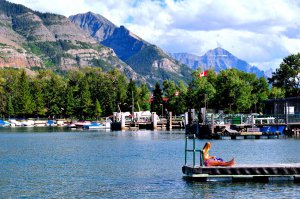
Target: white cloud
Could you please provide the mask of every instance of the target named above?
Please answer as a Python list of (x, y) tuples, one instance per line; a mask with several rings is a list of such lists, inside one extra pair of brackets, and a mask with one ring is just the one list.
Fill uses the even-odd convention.
[(171, 52), (187, 52), (202, 55), (208, 50), (215, 48), (219, 45), (231, 52), (235, 55), (262, 68), (270, 67), (274, 68), (278, 66), (279, 61), (290, 54), (300, 52), (300, 5), (297, 0), (225, 0), (121, 0), (63, 0), (10, 0), (13, 2), (23, 4), (35, 10), (62, 14), (67, 16), (84, 12), (91, 11), (102, 15), (117, 25), (124, 25), (137, 35), (144, 39), (161, 47), (165, 50)]

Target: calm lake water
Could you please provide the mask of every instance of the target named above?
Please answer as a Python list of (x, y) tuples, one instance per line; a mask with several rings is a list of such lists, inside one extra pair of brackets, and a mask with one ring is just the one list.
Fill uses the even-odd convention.
[[(211, 182), (205, 183), (185, 181), (182, 177), (181, 167), (184, 163), (184, 131), (129, 131), (119, 132), (71, 130), (55, 128), (1, 128), (0, 133), (0, 198), (208, 198), (300, 198), (300, 185), (291, 182), (253, 183), (245, 183)], [(238, 164), (265, 163), (300, 163), (300, 139), (263, 139), (261, 140), (212, 140), (211, 155), (216, 155), (225, 159), (235, 157)], [(202, 147), (207, 140), (197, 140), (197, 146)]]

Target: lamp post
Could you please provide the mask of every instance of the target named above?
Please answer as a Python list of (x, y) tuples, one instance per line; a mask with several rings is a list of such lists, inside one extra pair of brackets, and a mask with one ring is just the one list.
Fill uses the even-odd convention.
[(162, 106), (162, 110), (161, 117), (163, 117), (163, 104), (159, 104)]

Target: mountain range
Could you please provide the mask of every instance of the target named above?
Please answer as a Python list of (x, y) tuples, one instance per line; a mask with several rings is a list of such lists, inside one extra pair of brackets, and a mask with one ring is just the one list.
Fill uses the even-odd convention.
[(181, 80), (186, 82), (191, 79), (192, 70), (190, 68), (174, 59), (157, 46), (149, 43), (122, 26), (118, 27), (102, 16), (88, 11), (87, 13), (70, 16), (69, 19), (88, 34), (100, 43), (114, 50), (114, 51), (119, 58), (127, 64), (136, 72), (144, 77), (152, 86), (156, 82), (161, 82), (166, 79), (171, 79), (177, 82)]
[(225, 49), (218, 47), (218, 48), (211, 50), (210, 50), (203, 55), (201, 56), (197, 56), (192, 54), (184, 53), (170, 53), (170, 54), (173, 58), (186, 65), (195, 70), (199, 68), (200, 67), (204, 70), (210, 69), (213, 68), (216, 72), (220, 72), (221, 70), (225, 70), (229, 68), (235, 68), (242, 71), (255, 74), (259, 77), (261, 77), (265, 76), (265, 72), (261, 70), (254, 66), (252, 66), (245, 61), (238, 58)]
[(75, 70), (79, 68), (88, 66), (101, 68), (105, 71), (116, 69), (120, 70), (128, 79), (130, 78), (138, 82), (145, 82), (151, 87), (157, 82), (161, 83), (165, 80), (173, 80), (177, 82), (181, 80), (187, 83), (192, 77), (192, 71), (200, 65), (205, 69), (211, 68), (213, 65), (217, 72), (230, 67), (236, 67), (241, 70), (258, 74), (263, 73), (255, 67), (252, 67), (246, 62), (237, 58), (224, 49), (219, 48), (209, 51), (203, 56), (197, 56), (184, 53), (169, 54), (165, 52), (157, 46), (146, 41), (133, 33), (123, 26), (118, 27), (107, 19), (100, 15), (90, 12), (74, 15), (68, 18), (61, 15), (49, 13), (42, 13), (38, 11), (34, 11), (22, 5), (11, 3), (5, 0), (0, 0), (0, 67), (8, 67), (25, 68), (32, 71), (42, 68), (47, 68), (61, 72), (67, 70)]

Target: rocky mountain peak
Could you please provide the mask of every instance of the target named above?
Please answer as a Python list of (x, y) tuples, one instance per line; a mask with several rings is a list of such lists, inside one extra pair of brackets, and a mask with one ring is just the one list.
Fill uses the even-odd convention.
[(96, 14), (92, 12), (86, 12), (88, 13), (79, 14), (70, 16), (69, 19), (94, 38), (99, 42), (100, 42), (106, 39), (111, 36), (117, 27), (111, 22), (104, 17), (98, 14)]
[(220, 47), (207, 51), (203, 56), (198, 56), (186, 53), (176, 53), (170, 54), (171, 56), (180, 62), (187, 65), (193, 69), (197, 69), (198, 67), (202, 67), (203, 70), (211, 69), (212, 68), (217, 72), (230, 68), (236, 68), (241, 71), (253, 73), (260, 77), (265, 75), (263, 71), (259, 70), (256, 66), (252, 66), (245, 61), (240, 59), (232, 54), (228, 51)]

